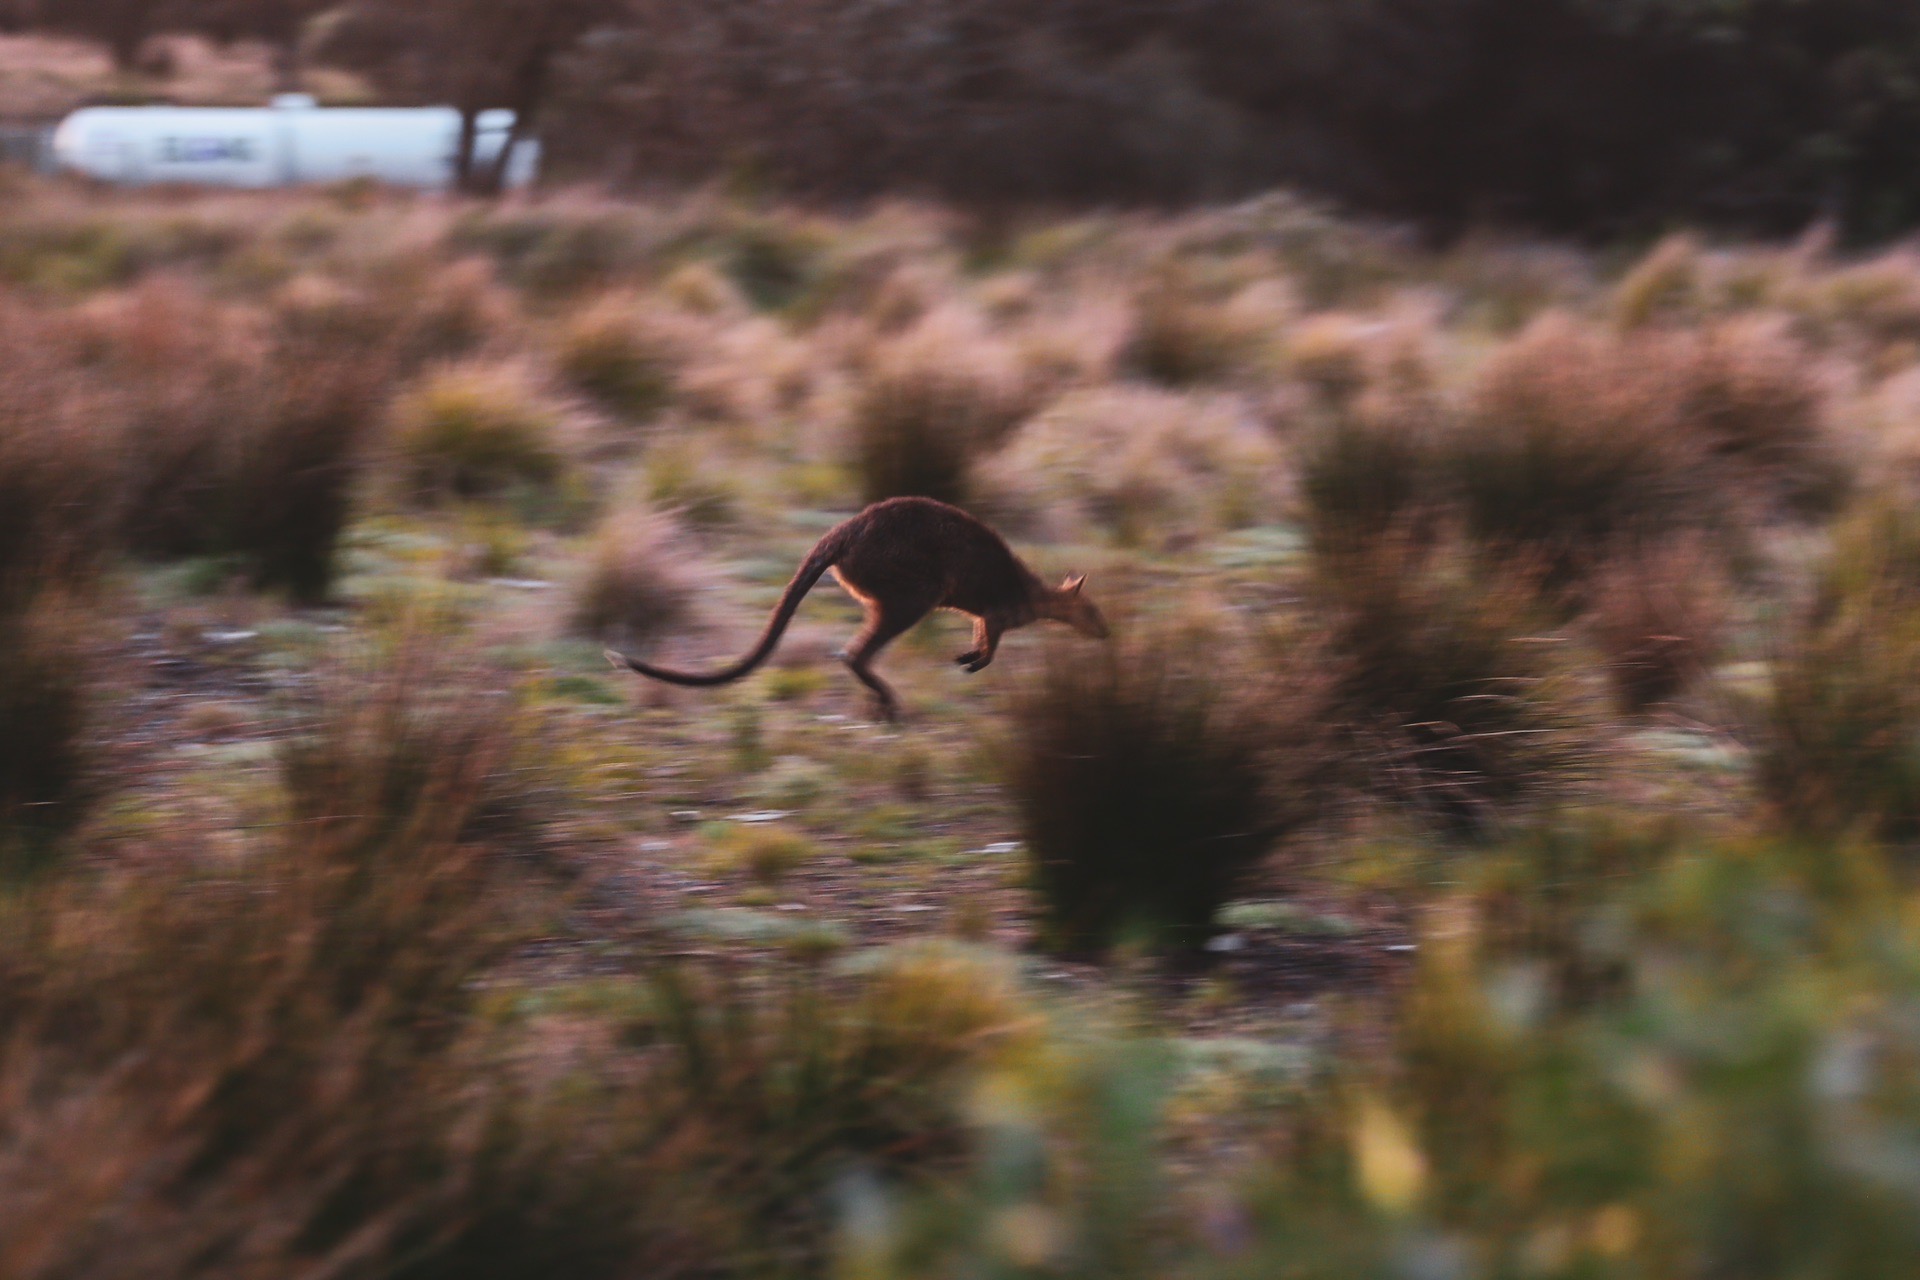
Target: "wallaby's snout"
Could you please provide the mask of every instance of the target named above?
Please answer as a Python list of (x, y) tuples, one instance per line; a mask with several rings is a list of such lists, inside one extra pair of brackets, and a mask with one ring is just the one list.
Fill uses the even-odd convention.
[(1099, 608), (1083, 592), (1085, 575), (1072, 575), (1064, 580), (1058, 594), (1066, 606), (1060, 618), (1081, 634), (1090, 638), (1102, 640), (1109, 638), (1110, 630)]

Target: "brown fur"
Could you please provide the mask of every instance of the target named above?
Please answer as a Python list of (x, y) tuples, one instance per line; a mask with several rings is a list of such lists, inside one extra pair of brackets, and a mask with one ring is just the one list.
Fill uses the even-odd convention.
[(1044, 619), (1060, 621), (1095, 639), (1109, 634), (1098, 608), (1082, 595), (1083, 577), (1071, 576), (1056, 588), (1046, 586), (990, 527), (955, 507), (926, 498), (906, 497), (879, 502), (830, 530), (803, 560), (754, 648), (737, 662), (712, 672), (696, 673), (660, 668), (609, 650), (610, 661), (652, 678), (682, 685), (706, 687), (741, 679), (762, 663), (773, 651), (804, 596), (828, 570), (866, 610), (865, 624), (840, 657), (877, 697), (882, 717), (895, 720), (899, 707), (892, 689), (870, 669), (880, 650), (937, 608), (965, 613), (975, 620), (973, 647), (954, 660), (972, 673), (990, 664), (1004, 632)]

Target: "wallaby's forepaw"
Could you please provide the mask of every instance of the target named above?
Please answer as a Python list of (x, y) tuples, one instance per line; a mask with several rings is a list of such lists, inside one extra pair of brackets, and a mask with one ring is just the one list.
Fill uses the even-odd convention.
[(630, 661), (622, 654), (609, 648), (603, 649), (603, 655), (616, 670), (631, 671)]

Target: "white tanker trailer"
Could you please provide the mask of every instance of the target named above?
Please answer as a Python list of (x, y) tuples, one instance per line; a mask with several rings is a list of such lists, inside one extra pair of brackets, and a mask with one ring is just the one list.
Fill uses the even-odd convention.
[[(461, 128), (461, 115), (453, 108), (321, 108), (307, 95), (284, 95), (265, 108), (135, 107), (87, 107), (67, 117), (53, 134), (52, 151), (56, 166), (107, 182), (134, 185), (170, 183), (259, 188), (362, 179), (430, 190), (448, 190), (454, 183)], [(486, 167), (497, 160), (515, 122), (513, 112), (495, 109), (478, 116), (473, 164)], [(537, 140), (516, 141), (505, 173), (509, 187), (531, 183), (540, 159)]]

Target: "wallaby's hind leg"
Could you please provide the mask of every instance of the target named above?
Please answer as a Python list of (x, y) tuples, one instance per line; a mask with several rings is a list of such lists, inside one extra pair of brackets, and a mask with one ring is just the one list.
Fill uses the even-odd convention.
[(980, 671), (992, 662), (1004, 629), (997, 621), (984, 617), (976, 617), (972, 649), (956, 657), (955, 662), (971, 673)]
[(855, 676), (876, 695), (880, 717), (888, 723), (899, 719), (898, 701), (892, 689), (871, 670), (871, 664), (884, 647), (922, 619), (930, 609), (892, 609), (876, 606), (870, 611), (866, 624), (842, 654), (842, 659)]

